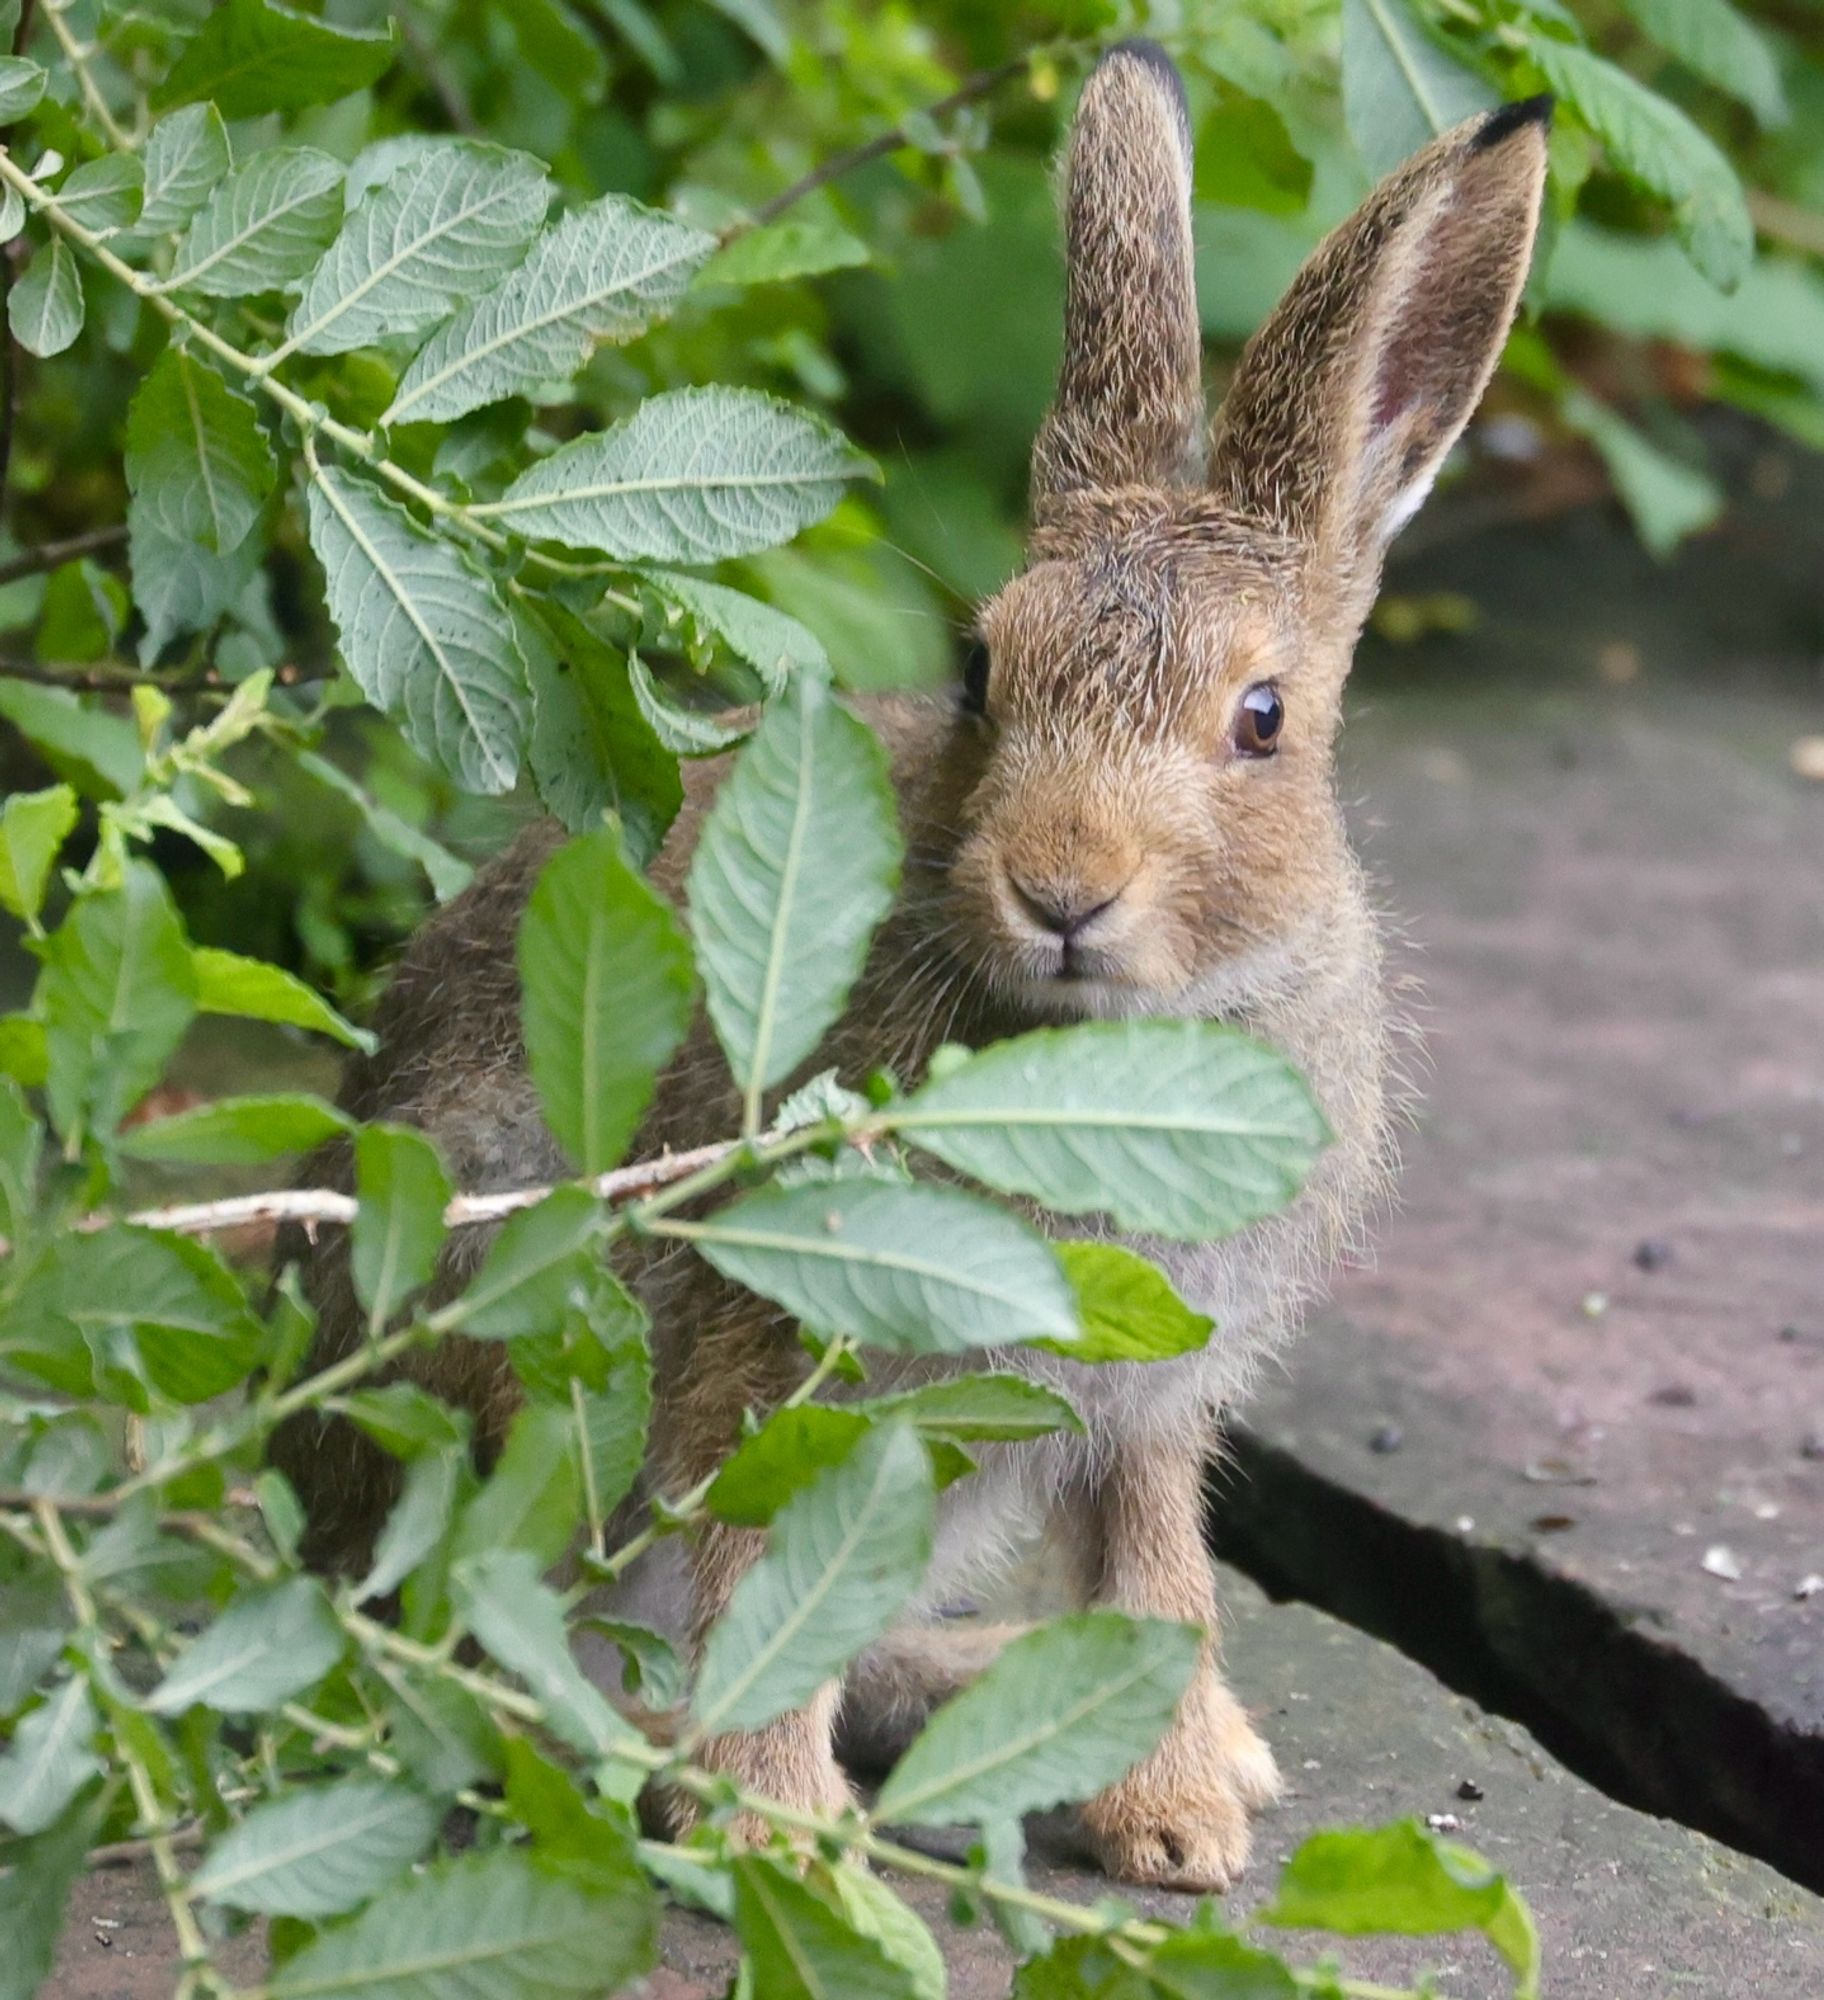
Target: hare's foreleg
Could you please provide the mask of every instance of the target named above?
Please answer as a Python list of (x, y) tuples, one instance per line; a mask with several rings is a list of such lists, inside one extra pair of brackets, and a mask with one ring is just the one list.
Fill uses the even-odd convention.
[(1244, 1870), (1250, 1849), (1250, 1812), (1275, 1798), (1280, 1782), (1272, 1756), (1219, 1671), (1214, 1572), (1202, 1534), (1202, 1458), (1194, 1449), (1153, 1443), (1121, 1446), (1097, 1494), (1103, 1565), (1096, 1601), (1131, 1613), (1171, 1618), (1200, 1625), (1209, 1636), (1172, 1728), (1148, 1758), (1082, 1808), (1083, 1824), (1108, 1874), (1122, 1880), (1217, 1891), (1228, 1888)]

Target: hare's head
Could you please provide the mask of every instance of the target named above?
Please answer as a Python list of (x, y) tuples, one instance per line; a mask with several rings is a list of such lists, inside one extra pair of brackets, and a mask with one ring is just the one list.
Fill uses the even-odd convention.
[(1447, 133), (1394, 175), (1318, 249), (1247, 351), (1207, 439), (1190, 223), (1190, 140), (1177, 72), (1154, 44), (1126, 43), (1103, 58), (1082, 93), (1066, 169), (1066, 341), (1056, 401), (1035, 446), (1029, 564), (981, 612), (955, 755), (954, 915), (975, 970), (1008, 1000), (1058, 1014), (1225, 1010), (1282, 968), (1288, 948), (1323, 925), (1353, 881), (1332, 784), (1332, 751), (1344, 681), (1389, 540), (1416, 508), (1485, 387), (1517, 306), (1541, 204), (1548, 102), (1513, 105)]

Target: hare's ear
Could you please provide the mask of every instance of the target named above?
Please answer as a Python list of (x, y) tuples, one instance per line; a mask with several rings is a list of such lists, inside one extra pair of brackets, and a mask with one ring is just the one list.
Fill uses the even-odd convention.
[(1211, 467), (1215, 488), (1245, 514), (1269, 523), (1299, 543), (1341, 591), (1349, 608), (1364, 613), (1386, 543), (1415, 512), (1484, 390), (1513, 319), (1529, 263), (1543, 193), (1550, 98), (1508, 105), (1446, 133), (1383, 183), (1360, 210), (1319, 247), (1245, 351), (1215, 427)]
[(1182, 84), (1169, 55), (1149, 40), (1115, 45), (1096, 65), (1081, 94), (1068, 150), (1064, 196), (1067, 267), (1064, 348), (1056, 399), (1034, 446), (1032, 492), (1034, 518), (1042, 519), (1056, 501), (1083, 488), (1201, 482), (1204, 419), (1190, 221), (1191, 145)]

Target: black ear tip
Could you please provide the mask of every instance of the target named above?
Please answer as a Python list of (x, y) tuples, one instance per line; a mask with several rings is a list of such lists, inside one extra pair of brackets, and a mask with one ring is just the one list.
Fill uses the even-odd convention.
[(1146, 37), (1131, 37), (1112, 44), (1094, 65), (1097, 71), (1120, 60), (1132, 60), (1144, 65), (1168, 92), (1182, 116), (1189, 117), (1182, 75), (1172, 57), (1157, 41)]
[(1555, 108), (1555, 97), (1547, 93), (1504, 104), (1488, 114), (1474, 134), (1471, 145), (1477, 150), (1486, 150), (1501, 143), (1525, 127), (1536, 126), (1549, 131)]

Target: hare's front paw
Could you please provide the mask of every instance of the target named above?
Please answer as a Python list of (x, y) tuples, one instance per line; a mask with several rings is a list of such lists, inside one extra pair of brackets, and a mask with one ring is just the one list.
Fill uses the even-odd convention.
[(1127, 1776), (1084, 1805), (1081, 1821), (1104, 1869), (1113, 1878), (1127, 1882), (1207, 1892), (1227, 1891), (1245, 1870), (1251, 1848), (1251, 1814), (1277, 1797), (1281, 1781), (1271, 1752), (1227, 1689), (1212, 1673), (1194, 1685), (1176, 1722), (1156, 1750)]

